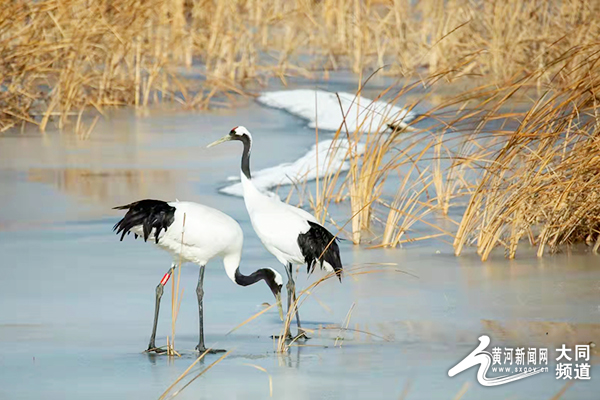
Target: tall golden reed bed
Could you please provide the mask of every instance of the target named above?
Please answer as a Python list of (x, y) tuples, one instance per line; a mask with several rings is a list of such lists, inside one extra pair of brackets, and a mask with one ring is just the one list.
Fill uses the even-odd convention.
[[(238, 91), (249, 82), (262, 82), (269, 76), (285, 77), (291, 74), (311, 75), (314, 71), (349, 69), (355, 72), (372, 70), (387, 64), (386, 73), (401, 76), (419, 76), (441, 71), (502, 81), (518, 72), (543, 68), (567, 49), (593, 41), (600, 33), (600, 3), (594, 0), (533, 1), (527, 0), (488, 1), (430, 0), (413, 1), (409, 0), (145, 0), (1, 0), (0, 8), (0, 132), (30, 122), (44, 130), (51, 118), (62, 126), (88, 106), (102, 112), (105, 107), (119, 105), (146, 105), (152, 102), (175, 100), (187, 107), (207, 107), (214, 96)], [(558, 65), (539, 78), (541, 83), (548, 80), (562, 65)], [(194, 72), (194, 79), (189, 79), (189, 71)]]

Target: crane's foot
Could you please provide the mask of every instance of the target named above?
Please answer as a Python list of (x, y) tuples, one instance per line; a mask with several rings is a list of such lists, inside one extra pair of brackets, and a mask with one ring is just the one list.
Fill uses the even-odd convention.
[(156, 345), (150, 345), (146, 351), (145, 349), (145, 353), (153, 353), (160, 354), (165, 353), (168, 351), (165, 349), (161, 348), (154, 346)]
[[(271, 339), (281, 339), (282, 335), (271, 335)], [(292, 340), (292, 335), (290, 335), (288, 334), (285, 338), (285, 340)]]
[(291, 340), (294, 341), (303, 340), (305, 341), (310, 339), (311, 338), (307, 335), (306, 331), (300, 328), (298, 330), (298, 334)]
[(195, 350), (202, 354), (204, 353), (208, 350), (208, 354), (214, 354), (226, 352), (227, 351), (223, 349), (207, 349), (206, 347), (198, 345)]
[[(286, 340), (292, 341), (305, 340), (309, 340), (310, 338), (307, 334), (303, 329), (299, 329), (297, 335), (292, 337), (292, 335), (288, 333), (287, 337), (286, 335)], [(278, 339), (282, 337), (281, 335), (272, 335), (271, 338), (274, 339)]]

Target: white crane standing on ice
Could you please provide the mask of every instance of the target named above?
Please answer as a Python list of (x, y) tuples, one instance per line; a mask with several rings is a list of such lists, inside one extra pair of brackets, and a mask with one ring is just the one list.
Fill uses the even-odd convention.
[[(292, 269), (294, 264), (307, 264), (307, 272), (312, 272), (317, 262), (328, 271), (336, 271), (341, 282), (342, 265), (335, 236), (317, 222), (316, 218), (308, 212), (261, 193), (252, 182), (250, 170), (250, 155), (252, 144), (252, 138), (250, 133), (244, 126), (239, 126), (232, 129), (229, 134), (207, 146), (211, 147), (226, 141), (236, 140), (243, 142), (243, 150), (241, 162), (241, 179), (245, 204), (248, 211), (253, 228), (267, 250), (277, 258), (285, 267), (288, 278), (287, 289), (288, 293), (288, 314), (292, 301), (296, 302), (295, 286)], [(298, 329), (298, 336), (306, 336), (302, 329), (297, 308), (295, 312)], [(285, 336), (289, 336), (289, 332), (285, 332)]]
[[(158, 352), (165, 351), (156, 347), (155, 340), (160, 304), (164, 286), (172, 275), (174, 270), (180, 261), (196, 263), (200, 266), (198, 284), (196, 289), (199, 312), (199, 342), (196, 348), (200, 353), (206, 351), (203, 324), (203, 283), (205, 266), (213, 257), (222, 257), (226, 273), (233, 282), (241, 286), (248, 286), (262, 280), (268, 285), (276, 299), (280, 316), (283, 320), (280, 295), (283, 283), (281, 275), (271, 268), (262, 268), (247, 276), (242, 274), (239, 269), (243, 239), (242, 229), (233, 218), (215, 209), (193, 202), (168, 202), (146, 199), (115, 208), (121, 210), (128, 210), (126, 214), (113, 228), (123, 241), (124, 235), (133, 232), (136, 239), (139, 235), (146, 241), (150, 238), (161, 248), (173, 254), (173, 263), (156, 288), (156, 296), (154, 322), (148, 350)], [(211, 350), (217, 352), (222, 350)]]

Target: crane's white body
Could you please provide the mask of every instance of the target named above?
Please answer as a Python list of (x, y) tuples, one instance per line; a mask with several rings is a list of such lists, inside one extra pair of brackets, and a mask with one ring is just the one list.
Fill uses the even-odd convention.
[[(241, 179), (244, 201), (253, 227), (257, 235), (267, 250), (271, 253), (284, 265), (288, 278), (287, 288), (288, 296), (288, 316), (294, 310), (298, 328), (298, 337), (306, 335), (302, 330), (297, 305), (292, 264), (306, 264), (310, 273), (317, 262), (328, 271), (336, 271), (341, 282), (341, 273), (343, 268), (339, 254), (339, 249), (332, 234), (319, 224), (314, 216), (301, 209), (282, 202), (278, 199), (266, 195), (260, 192), (251, 180), (250, 163), (250, 156), (252, 145), (252, 138), (249, 131), (244, 126), (237, 126), (231, 130), (229, 134), (214, 142), (210, 143), (207, 147), (211, 147), (227, 141), (235, 140), (243, 142), (243, 150), (241, 160)], [(285, 324), (284, 337), (289, 336), (289, 325)]]
[[(244, 192), (244, 200), (254, 230), (266, 249), (278, 259), (283, 265), (292, 264), (305, 264), (305, 258), (298, 243), (298, 236), (307, 232), (310, 228), (308, 221), (318, 223), (315, 217), (304, 210), (282, 202), (278, 199), (261, 193), (245, 175), (241, 172), (241, 180)], [(324, 266), (327, 271), (334, 271), (328, 262), (324, 262)]]
[(204, 311), (203, 300), (204, 294), (203, 285), (205, 266), (213, 257), (221, 257), (228, 277), (236, 284), (242, 286), (249, 286), (263, 279), (275, 296), (281, 317), (283, 318), (280, 296), (283, 281), (281, 275), (271, 268), (261, 268), (246, 276), (239, 271), (243, 241), (243, 232), (238, 223), (227, 215), (217, 210), (197, 203), (176, 201), (167, 203), (159, 200), (145, 199), (115, 208), (121, 210), (127, 210), (126, 214), (113, 228), (122, 239), (131, 232), (147, 241), (148, 239), (159, 247), (169, 252), (173, 257), (173, 263), (169, 271), (163, 277), (156, 289), (155, 311), (153, 328), (149, 344), (148, 351), (160, 352), (155, 343), (161, 298), (163, 294), (164, 286), (172, 274), (175, 267), (181, 262), (192, 262), (200, 266), (196, 292), (198, 299), (199, 321), (199, 342), (196, 349), (201, 352), (207, 351), (204, 339)]
[[(219, 210), (197, 203), (176, 201), (167, 203), (172, 207), (176, 207), (173, 222), (166, 231), (161, 231), (157, 245), (171, 253), (175, 264), (179, 263), (180, 256), (183, 262), (191, 262), (202, 266), (207, 264), (209, 260), (217, 256), (222, 257), (226, 273), (235, 283), (234, 274), (240, 263), (243, 243), (243, 232), (239, 224), (232, 218)], [(142, 226), (138, 225), (130, 230), (138, 235), (143, 236)], [(154, 228), (148, 239), (156, 244)]]

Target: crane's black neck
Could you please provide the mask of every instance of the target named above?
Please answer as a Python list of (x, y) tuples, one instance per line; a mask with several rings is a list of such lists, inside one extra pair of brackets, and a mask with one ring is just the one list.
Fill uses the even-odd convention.
[(272, 270), (267, 268), (259, 269), (249, 275), (243, 275), (240, 271), (238, 266), (235, 272), (235, 281), (238, 285), (243, 286), (248, 286), (253, 284), (261, 280), (264, 280), (274, 294), (275, 294), (281, 289), (275, 280), (275, 275)]
[(243, 152), (241, 162), (241, 169), (245, 176), (249, 179), (251, 179), (250, 166), (250, 155), (252, 142), (251, 144), (251, 139), (248, 135), (244, 134), (241, 136), (239, 136), (239, 140), (243, 142)]

